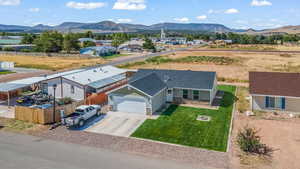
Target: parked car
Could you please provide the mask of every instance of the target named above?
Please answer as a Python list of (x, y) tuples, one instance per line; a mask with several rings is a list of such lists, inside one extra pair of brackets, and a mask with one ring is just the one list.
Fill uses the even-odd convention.
[(24, 96), (20, 97), (17, 101), (16, 99), (17, 104), (24, 106), (28, 106), (34, 104), (34, 100), (29, 96)]
[(68, 127), (72, 127), (76, 126), (81, 127), (85, 124), (87, 120), (94, 116), (100, 116), (101, 114), (101, 106), (97, 105), (93, 105), (87, 106), (88, 105), (84, 105), (76, 108), (75, 112), (64, 118), (63, 119), (63, 124), (67, 126)]

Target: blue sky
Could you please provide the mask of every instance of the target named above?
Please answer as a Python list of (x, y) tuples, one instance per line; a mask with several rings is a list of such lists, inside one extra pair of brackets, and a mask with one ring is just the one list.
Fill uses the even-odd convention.
[(152, 24), (162, 22), (195, 23), (220, 23), (232, 28), (250, 28), (260, 29), (278, 27), (288, 25), (300, 25), (299, 21), (300, 17), (300, 11), (299, 0), (0, 0), (0, 13), (1, 19), (0, 24), (8, 24), (31, 25), (41, 24), (56, 25), (66, 21), (83, 22), (97, 22), (105, 20), (111, 20), (117, 22), (127, 23)]

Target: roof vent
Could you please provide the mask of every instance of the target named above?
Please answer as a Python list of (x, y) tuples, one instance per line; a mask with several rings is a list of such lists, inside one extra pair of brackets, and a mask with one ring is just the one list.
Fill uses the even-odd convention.
[(91, 79), (88, 79), (89, 82), (91, 82)]
[(170, 77), (166, 75), (164, 75), (164, 82), (166, 82), (170, 80)]

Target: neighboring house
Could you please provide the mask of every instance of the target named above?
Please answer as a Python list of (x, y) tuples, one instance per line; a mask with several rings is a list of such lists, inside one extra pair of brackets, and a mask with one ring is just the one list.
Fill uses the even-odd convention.
[(144, 115), (151, 115), (166, 105), (166, 103), (178, 103), (178, 104), (191, 102), (199, 104), (204, 104), (211, 105), (215, 97), (217, 90), (217, 78), (215, 72), (188, 71), (172, 70), (163, 70), (141, 69), (130, 79), (128, 84), (112, 91), (108, 92), (109, 100), (109, 104), (114, 111), (143, 114)]
[(0, 45), (0, 49), (6, 51), (4, 50), (9, 51), (15, 51), (19, 52), (17, 51), (28, 50), (32, 50), (35, 45), (27, 44), (21, 44), (19, 45)]
[(0, 60), (0, 71), (6, 70), (10, 70), (14, 68), (14, 62), (1, 62)]
[(115, 47), (103, 46), (97, 46), (93, 47), (90, 47), (84, 48), (80, 50), (80, 54), (82, 54), (94, 56), (101, 56), (99, 57), (105, 56), (109, 56), (113, 55), (117, 53), (117, 49)]
[(271, 111), (292, 112), (300, 112), (300, 73), (289, 73), (267, 72), (250, 72), (249, 74), (250, 84), (251, 110), (267, 111)]
[(46, 81), (43, 81), (42, 87), (44, 92), (50, 95), (54, 96), (53, 85), (55, 84), (57, 85), (56, 92), (56, 97), (59, 98), (69, 97), (76, 101), (85, 100), (89, 96), (95, 93), (99, 93), (104, 92), (108, 89), (112, 88), (113, 85), (120, 83), (124, 84), (127, 80), (127, 70), (121, 69), (111, 66), (103, 66), (105, 67), (100, 67), (92, 69), (85, 70), (74, 73), (67, 74), (59, 77), (50, 79)]
[(131, 52), (142, 52), (143, 50), (143, 45), (144, 41), (138, 41), (132, 40), (134, 41), (130, 41), (123, 44), (118, 47), (119, 52), (120, 51)]
[(0, 36), (0, 45), (15, 45), (20, 44), (23, 38), (22, 36)]

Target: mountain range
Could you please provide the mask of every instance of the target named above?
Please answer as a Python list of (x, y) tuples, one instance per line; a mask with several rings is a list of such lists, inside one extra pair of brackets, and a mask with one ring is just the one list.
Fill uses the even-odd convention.
[(163, 29), (176, 31), (190, 31), (213, 32), (234, 32), (241, 33), (256, 34), (295, 33), (300, 33), (300, 26), (288, 26), (280, 28), (271, 29), (263, 30), (256, 30), (252, 29), (246, 30), (231, 29), (221, 24), (197, 23), (161, 23), (148, 26), (140, 24), (117, 23), (110, 21), (101, 21), (103, 22), (93, 23), (67, 22), (62, 23), (62, 24), (54, 26), (45, 25), (41, 24), (34, 26), (7, 25), (0, 24), (0, 31), (11, 32), (41, 32), (47, 30), (56, 30), (62, 32), (84, 32), (90, 30), (96, 33), (101, 33), (124, 32), (128, 32), (151, 31), (157, 31)]

